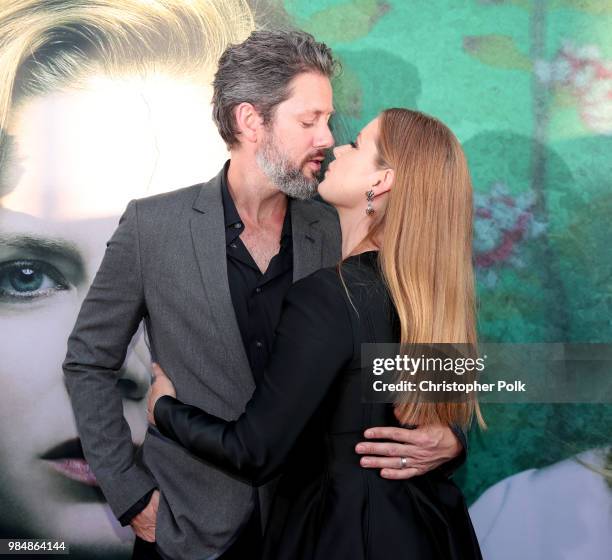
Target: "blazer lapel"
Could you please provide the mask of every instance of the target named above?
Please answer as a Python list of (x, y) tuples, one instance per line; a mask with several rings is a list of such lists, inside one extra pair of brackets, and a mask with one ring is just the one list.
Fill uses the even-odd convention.
[(203, 185), (193, 205), (194, 212), (190, 221), (192, 241), (205, 293), (222, 341), (227, 351), (227, 359), (233, 366), (240, 378), (239, 385), (248, 399), (254, 388), (254, 382), (242, 340), (233, 305), (228, 282), (224, 215), (221, 194), (221, 176), (222, 171), (218, 176)]
[(321, 268), (323, 264), (322, 257), (322, 243), (321, 232), (314, 226), (319, 220), (314, 214), (307, 203), (299, 200), (292, 200), (291, 205), (292, 233), (293, 243), (293, 256), (294, 260), (293, 277), (294, 282), (304, 277)]

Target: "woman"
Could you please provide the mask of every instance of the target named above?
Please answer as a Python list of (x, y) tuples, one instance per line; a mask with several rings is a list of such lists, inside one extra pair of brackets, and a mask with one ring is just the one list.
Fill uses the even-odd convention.
[[(388, 405), (361, 403), (360, 345), (365, 342), (429, 343), (434, 342), (475, 343), (474, 294), (471, 258), (471, 187), (466, 162), (458, 141), (441, 122), (414, 111), (391, 108), (367, 125), (352, 145), (339, 147), (319, 189), (320, 195), (338, 209), (343, 235), (343, 262), (339, 269), (324, 269), (295, 284), (289, 291), (264, 381), (259, 384), (242, 417), (230, 423), (176, 400), (172, 384), (158, 365), (149, 401), (149, 419), (164, 435), (180, 443), (190, 452), (232, 474), (260, 486), (283, 470), (266, 532), (264, 559), (452, 558), (480, 558), (480, 552), (461, 493), (439, 470), (402, 482), (399, 487), (369, 471), (362, 472), (353, 451), (365, 427), (387, 422), (392, 411)], [(457, 423), (466, 426), (478, 409), (474, 398), (458, 404), (417, 401), (396, 403), (395, 415), (404, 424)]]
[[(13, 0), (0, 3), (0, 262), (0, 377), (3, 387), (0, 402), (0, 537), (64, 538), (74, 556), (122, 558), (131, 555), (133, 530), (121, 527), (110, 510), (83, 455), (61, 369), (69, 333), (120, 216), (130, 199), (201, 182), (217, 172), (228, 155), (210, 115), (211, 82), (218, 58), (229, 43), (242, 41), (256, 26), (249, 5), (241, 0), (148, 0), (54, 0)], [(124, 397), (124, 408), (135, 446), (141, 443), (146, 429), (145, 396), (149, 386), (150, 355), (139, 330), (124, 364), (120, 384)]]

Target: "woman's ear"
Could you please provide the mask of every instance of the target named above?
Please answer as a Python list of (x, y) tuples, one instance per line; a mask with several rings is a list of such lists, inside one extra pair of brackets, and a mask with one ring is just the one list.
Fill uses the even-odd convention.
[(248, 142), (255, 143), (259, 137), (259, 132), (263, 124), (263, 120), (255, 108), (251, 103), (245, 102), (238, 105), (234, 110), (234, 114), (238, 131), (242, 140)]
[(372, 185), (372, 189), (374, 192), (374, 197), (379, 196), (387, 192), (391, 189), (394, 179), (394, 173), (393, 169), (387, 168), (376, 172), (375, 176), (376, 180)]

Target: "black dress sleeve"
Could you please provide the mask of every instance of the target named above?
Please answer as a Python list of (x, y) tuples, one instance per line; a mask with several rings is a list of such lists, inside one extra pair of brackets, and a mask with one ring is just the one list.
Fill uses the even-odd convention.
[(188, 405), (168, 396), (159, 398), (154, 409), (155, 422), (161, 433), (179, 443), (191, 453), (212, 464), (255, 485), (260, 485), (275, 477), (294, 444), (326, 395), (338, 374), (353, 357), (353, 336), (349, 314), (337, 274), (331, 269), (320, 271), (294, 284), (287, 294), (269, 361), (264, 375), (242, 415), (236, 421), (225, 421), (194, 406)]

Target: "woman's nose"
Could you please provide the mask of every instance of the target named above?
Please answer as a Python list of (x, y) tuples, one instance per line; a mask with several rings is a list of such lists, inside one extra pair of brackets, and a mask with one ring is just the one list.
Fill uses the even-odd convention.
[(342, 144), (344, 145), (339, 145), (334, 148), (333, 151), (334, 157), (336, 158), (346, 152), (350, 145), (346, 144)]
[(146, 345), (144, 337), (144, 330), (141, 324), (132, 341), (128, 349), (125, 360), (121, 369), (118, 382), (118, 386), (122, 394), (123, 398), (131, 400), (140, 400), (144, 398), (150, 386), (151, 375), (149, 366), (151, 362), (150, 353)]

